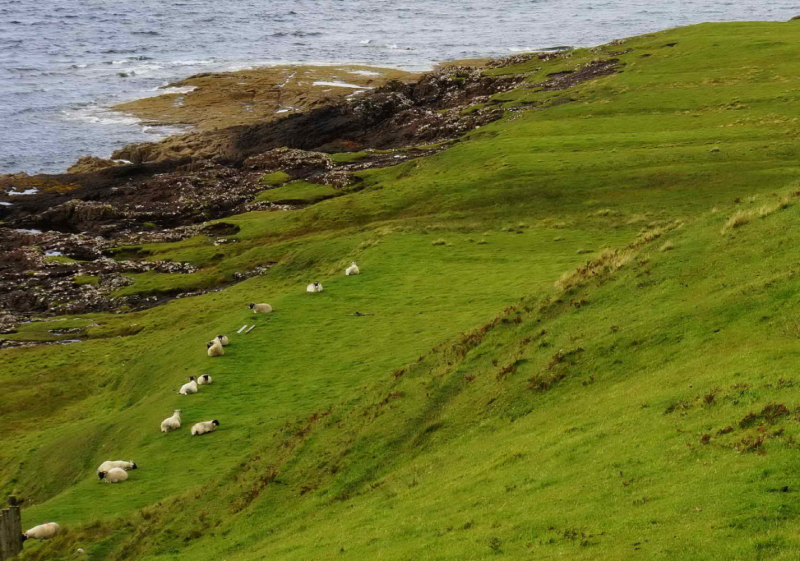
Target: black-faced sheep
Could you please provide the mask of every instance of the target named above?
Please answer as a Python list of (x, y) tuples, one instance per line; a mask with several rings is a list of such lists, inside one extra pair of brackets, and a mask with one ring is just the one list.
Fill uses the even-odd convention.
[(136, 463), (132, 461), (123, 461), (119, 460), (117, 461), (106, 461), (101, 464), (97, 469), (98, 473), (102, 472), (106, 472), (114, 468), (119, 468), (125, 470), (134, 470), (139, 468)]
[(177, 409), (173, 411), (173, 415), (170, 417), (162, 421), (161, 426), (161, 432), (166, 433), (176, 429), (180, 428), (181, 424), (181, 409)]
[(211, 420), (213, 421), (200, 422), (192, 426), (191, 431), (191, 435), (200, 435), (208, 433), (215, 431), (220, 424), (218, 420)]
[(270, 313), (274, 310), (271, 305), (266, 303), (255, 304), (250, 302), (249, 307), (252, 311), (253, 309), (253, 313)]
[(323, 291), (323, 288), (320, 282), (313, 282), (307, 286), (307, 292), (312, 293), (318, 293)]
[(40, 540), (53, 538), (55, 536), (60, 533), (61, 529), (58, 523), (52, 522), (39, 525), (32, 528), (22, 534), (22, 540), (23, 542), (29, 539), (35, 539)]
[(221, 343), (218, 339), (215, 339), (207, 344), (207, 353), (209, 357), (216, 357), (224, 355), (224, 351), (223, 347)]
[(182, 385), (178, 393), (181, 395), (187, 395), (194, 394), (198, 393), (198, 388), (197, 383), (194, 376), (190, 376), (189, 379), (190, 380), (187, 384)]
[(101, 471), (98, 475), (100, 479), (108, 483), (117, 483), (122, 482), (128, 479), (128, 473), (124, 469), (118, 468), (113, 468), (107, 471)]

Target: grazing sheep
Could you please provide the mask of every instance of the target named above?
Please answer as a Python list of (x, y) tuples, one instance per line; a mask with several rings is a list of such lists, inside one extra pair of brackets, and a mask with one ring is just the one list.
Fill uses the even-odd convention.
[(191, 429), (191, 433), (194, 437), (194, 435), (200, 435), (208, 433), (215, 431), (220, 424), (218, 420), (211, 420), (213, 421), (200, 422), (194, 425)]
[(117, 483), (122, 482), (128, 479), (128, 473), (124, 469), (118, 468), (112, 468), (106, 472), (102, 470), (98, 475), (99, 479), (109, 483)]
[(22, 540), (23, 542), (29, 539), (35, 539), (40, 540), (53, 538), (55, 536), (60, 533), (61, 529), (58, 523), (52, 522), (39, 525), (32, 528), (22, 534)]
[(106, 461), (101, 464), (97, 469), (98, 473), (102, 472), (106, 472), (114, 468), (119, 468), (125, 470), (134, 470), (139, 468), (136, 463), (132, 461), (121, 461)]
[(357, 262), (352, 262), (350, 266), (346, 270), (345, 274), (347, 276), (360, 274), (360, 271), (356, 263)]
[(197, 380), (198, 385), (208, 385), (212, 383), (212, 377), (206, 374), (200, 376)]
[(161, 422), (161, 432), (166, 433), (176, 429), (180, 428), (181, 424), (181, 409), (173, 410), (173, 415)]
[(312, 282), (314, 283), (308, 285), (307, 288), (307, 292), (312, 293), (318, 293), (323, 291), (323, 289), (322, 285), (318, 282)]
[(249, 307), (252, 311), (253, 309), (253, 313), (270, 313), (274, 310), (271, 305), (264, 303), (257, 304), (253, 303), (249, 303)]
[(229, 345), (229, 340), (227, 336), (222, 335), (218, 335), (216, 338), (221, 344), (223, 347)]
[(189, 376), (189, 382), (181, 386), (181, 387), (178, 393), (182, 395), (188, 395), (198, 393), (198, 386), (194, 376)]
[(218, 339), (215, 339), (207, 344), (207, 353), (209, 357), (215, 357), (224, 355), (224, 351), (223, 347), (221, 343)]

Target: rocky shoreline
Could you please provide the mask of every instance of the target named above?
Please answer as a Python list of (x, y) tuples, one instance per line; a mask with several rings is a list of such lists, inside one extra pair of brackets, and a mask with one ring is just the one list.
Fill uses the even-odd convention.
[[(190, 263), (111, 259), (113, 248), (165, 241), (176, 241), (201, 233), (216, 235), (202, 226), (206, 222), (253, 210), (289, 212), (303, 205), (256, 201), (260, 193), (297, 179), (347, 191), (358, 190), (357, 171), (391, 165), (436, 152), (469, 131), (503, 117), (508, 110), (492, 102), (492, 96), (519, 86), (526, 74), (487, 75), (484, 71), (537, 58), (569, 57), (568, 53), (541, 53), (490, 61), (485, 67), (445, 66), (412, 80), (392, 80), (357, 95), (309, 102), (308, 108), (276, 117), (274, 111), (264, 118), (215, 129), (210, 125), (158, 142), (126, 146), (107, 160), (86, 157), (66, 175), (0, 175), (0, 328), (8, 334), (21, 321), (62, 314), (142, 309), (162, 302), (160, 297), (112, 297), (113, 292), (130, 281), (125, 273), (151, 271), (182, 275), (196, 271)], [(564, 90), (581, 81), (615, 71), (615, 60), (601, 61), (574, 74), (554, 76), (545, 83), (525, 86)], [(278, 185), (264, 182), (265, 175), (280, 173), (283, 179)], [(233, 79), (196, 76), (181, 82)], [(332, 158), (332, 154), (358, 152), (358, 158)], [(93, 285), (79, 282), (82, 277), (98, 279)], [(229, 118), (239, 119), (238, 101)], [(152, 108), (164, 101), (147, 101)], [(238, 272), (243, 279), (253, 272)]]

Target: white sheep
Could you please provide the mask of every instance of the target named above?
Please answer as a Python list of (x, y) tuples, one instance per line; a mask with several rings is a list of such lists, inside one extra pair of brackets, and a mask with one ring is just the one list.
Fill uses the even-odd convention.
[(357, 262), (352, 262), (350, 266), (347, 268), (345, 272), (346, 276), (355, 275), (361, 274), (360, 273), (360, 271), (356, 263)]
[(318, 293), (323, 291), (323, 288), (320, 282), (313, 282), (307, 286), (307, 292), (312, 293)]
[(255, 304), (250, 302), (249, 307), (252, 311), (253, 309), (253, 313), (272, 313), (273, 309), (271, 305), (266, 303)]
[(176, 429), (180, 428), (181, 424), (181, 409), (177, 409), (173, 411), (173, 415), (170, 417), (162, 421), (161, 426), (161, 432), (166, 433)]
[(39, 525), (32, 528), (22, 534), (22, 540), (23, 542), (29, 539), (35, 539), (40, 540), (53, 538), (55, 536), (60, 533), (61, 529), (58, 523), (52, 522)]
[(215, 431), (220, 424), (218, 420), (211, 420), (213, 421), (200, 422), (191, 427), (191, 435), (200, 435), (208, 433)]
[(227, 336), (222, 335), (218, 335), (216, 338), (221, 344), (223, 347), (229, 345), (229, 340)]
[(194, 376), (189, 376), (189, 382), (181, 386), (181, 387), (178, 393), (181, 395), (187, 395), (194, 394), (198, 393), (198, 386)]
[(102, 471), (98, 474), (99, 478), (104, 481), (110, 483), (117, 483), (122, 482), (128, 479), (128, 473), (124, 469), (118, 468), (112, 468), (106, 472)]
[(223, 347), (221, 343), (218, 339), (215, 339), (207, 344), (207, 353), (209, 357), (215, 357), (224, 355), (224, 351)]
[(98, 473), (102, 472), (106, 472), (114, 468), (119, 468), (125, 470), (134, 470), (139, 468), (136, 463), (132, 461), (124, 461), (118, 460), (116, 461), (106, 461), (101, 464), (97, 469)]
[(206, 374), (202, 374), (204, 375), (199, 376), (197, 380), (197, 384), (200, 385), (208, 385), (212, 383), (212, 377)]

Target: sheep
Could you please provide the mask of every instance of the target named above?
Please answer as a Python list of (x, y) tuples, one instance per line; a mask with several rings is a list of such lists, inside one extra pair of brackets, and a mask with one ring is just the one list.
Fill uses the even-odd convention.
[(52, 538), (61, 532), (60, 525), (54, 522), (50, 522), (36, 526), (30, 529), (22, 534), (22, 542), (23, 542), (29, 539), (35, 539), (40, 540)]
[(215, 339), (207, 344), (207, 353), (209, 357), (215, 357), (224, 355), (224, 350), (222, 345), (219, 339)]
[(124, 469), (118, 468), (112, 468), (106, 472), (102, 470), (98, 475), (99, 479), (104, 481), (108, 483), (117, 483), (122, 482), (128, 479), (128, 473)]
[(119, 461), (106, 461), (101, 464), (97, 469), (98, 473), (102, 472), (106, 472), (114, 468), (119, 468), (125, 470), (134, 470), (139, 468), (136, 463), (132, 461)]
[(191, 436), (206, 434), (215, 431), (220, 424), (218, 420), (211, 420), (213, 421), (200, 422), (194, 425), (191, 429)]
[(188, 395), (198, 393), (198, 386), (194, 376), (190, 376), (189, 379), (190, 380), (187, 384), (182, 385), (178, 393), (181, 395)]
[(253, 309), (253, 313), (270, 313), (274, 310), (271, 305), (264, 303), (257, 304), (253, 303), (249, 303), (249, 307), (252, 311)]
[(161, 432), (166, 433), (176, 429), (180, 428), (181, 424), (181, 409), (173, 410), (173, 415), (161, 422)]
[(347, 268), (345, 272), (346, 276), (355, 275), (361, 274), (360, 273), (360, 271), (356, 263), (357, 262), (352, 262), (350, 266), (350, 267)]
[(221, 335), (217, 335), (216, 339), (220, 342), (223, 347), (229, 345), (229, 340), (227, 336)]
[(197, 380), (197, 384), (200, 385), (208, 385), (212, 383), (212, 377), (206, 374), (200, 376)]
[(318, 293), (323, 291), (323, 289), (322, 285), (318, 282), (312, 282), (314, 283), (308, 285), (307, 288), (307, 292), (312, 293)]

